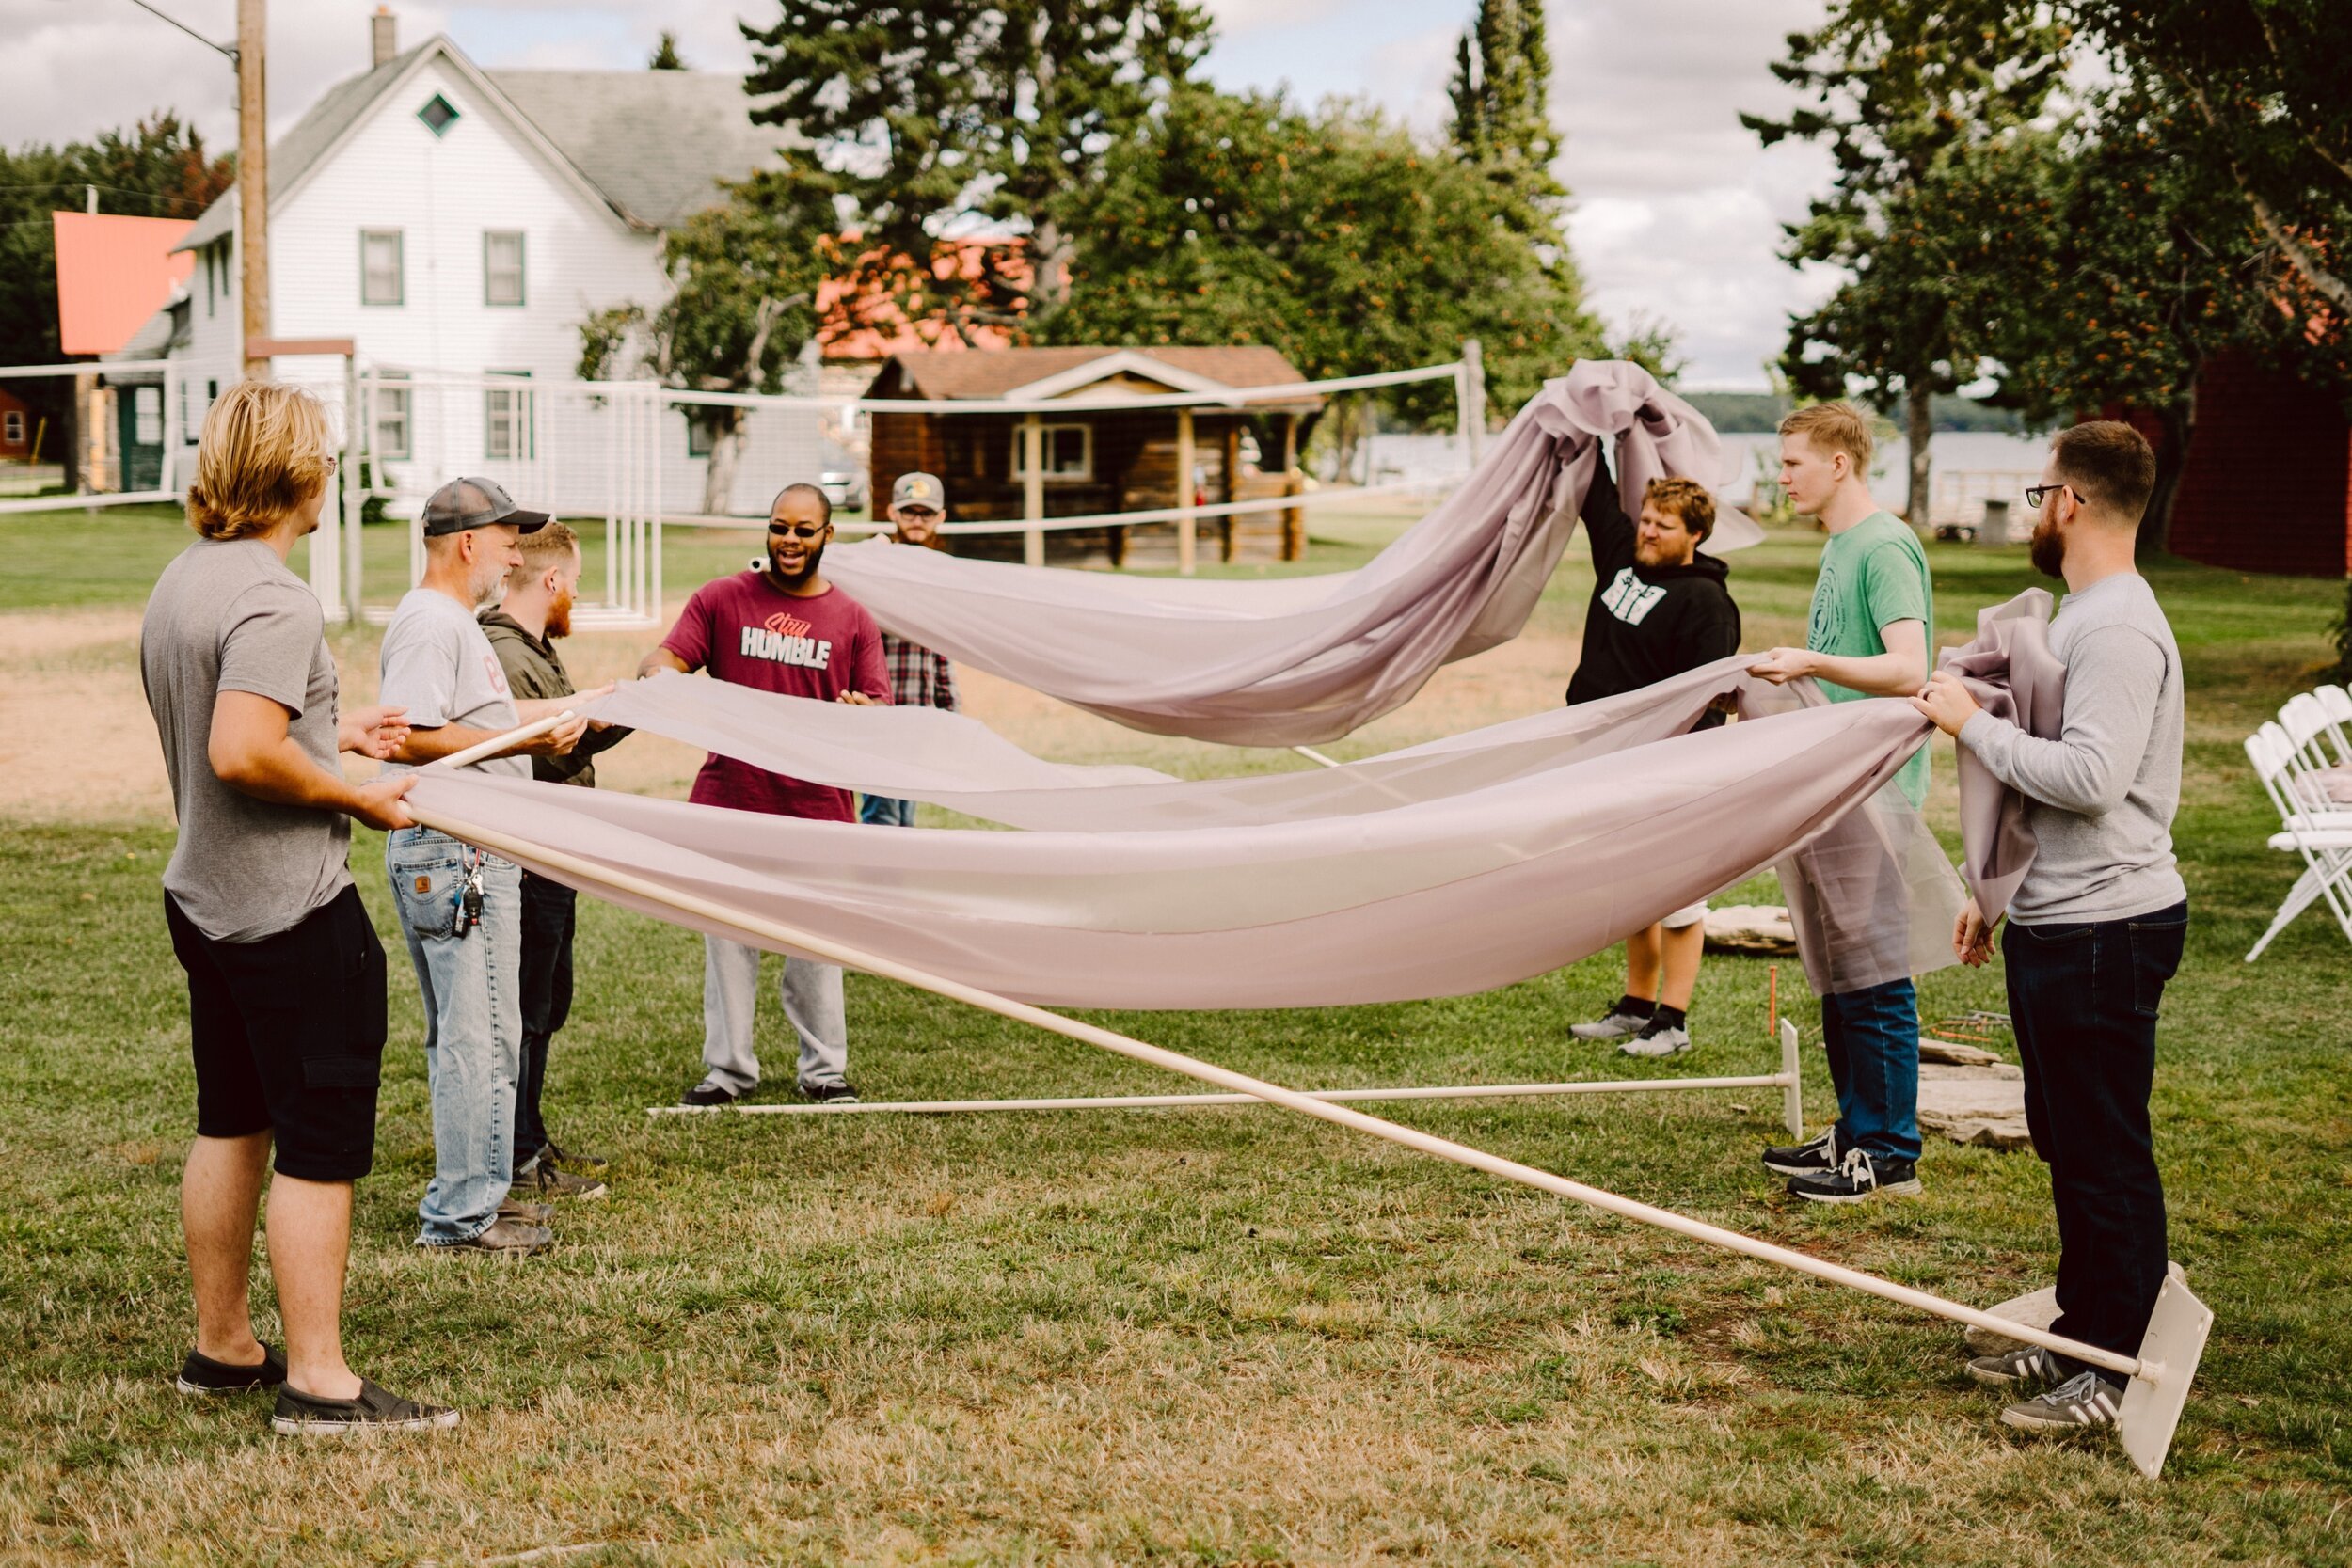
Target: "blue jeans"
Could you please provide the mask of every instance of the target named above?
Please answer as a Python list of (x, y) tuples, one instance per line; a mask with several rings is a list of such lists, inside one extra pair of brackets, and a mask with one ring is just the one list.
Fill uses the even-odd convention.
[[(2010, 1012), (2025, 1075), (2026, 1107), (2035, 1150), (2048, 1165), (2060, 1241), (2054, 1332), (2126, 1355), (2136, 1354), (2168, 1270), (2167, 1213), (2149, 1118), (2158, 1010), (2165, 987), (2180, 966), (2187, 925), (2185, 903), (2126, 920), (2010, 927), (2003, 942)], [(2084, 1367), (2060, 1356), (2070, 1376)]]
[[(469, 1240), (492, 1224), (511, 1184), (515, 1102), (520, 1061), (521, 869), (432, 830), (396, 830), (387, 840), (388, 874), (421, 995), (437, 1168), (419, 1206), (421, 1244), (451, 1245)], [(461, 904), (469, 866), (479, 863), (483, 898), (480, 924), (468, 929)]]
[(913, 827), (914, 819), (914, 801), (872, 795), (861, 795), (858, 820), (868, 825), (888, 825)]
[(1922, 1150), (1917, 1120), (1918, 1026), (1915, 983), (1907, 978), (1821, 999), (1825, 1050), (1841, 1113), (1835, 1127), (1839, 1148), (1859, 1148), (1876, 1156), (1916, 1161)]

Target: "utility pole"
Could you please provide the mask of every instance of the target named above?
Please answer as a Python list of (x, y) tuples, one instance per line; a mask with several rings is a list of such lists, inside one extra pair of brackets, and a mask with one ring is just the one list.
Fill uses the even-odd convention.
[(272, 368), (268, 356), (255, 357), (251, 350), (272, 336), (269, 293), (268, 197), (265, 68), (266, 0), (238, 0), (236, 59), (239, 93), (239, 145), (237, 177), (242, 272), (242, 337), (245, 347), (244, 372), (248, 379), (267, 379)]

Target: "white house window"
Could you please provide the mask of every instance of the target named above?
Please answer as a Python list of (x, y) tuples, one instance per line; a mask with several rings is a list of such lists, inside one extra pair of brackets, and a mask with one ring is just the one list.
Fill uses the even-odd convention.
[(179, 423), (184, 444), (196, 444), (201, 434), (190, 419), (190, 380), (183, 376), (178, 383), (178, 404)]
[[(1092, 478), (1091, 451), (1091, 426), (1084, 424), (1044, 424), (1041, 430), (1044, 479), (1051, 481), (1087, 481)], [(1017, 424), (1013, 427), (1010, 472), (1015, 480), (1025, 480), (1028, 474), (1025, 459), (1026, 445), (1025, 429)]]
[(0, 416), (0, 441), (11, 447), (24, 445), (25, 439), (24, 427), (24, 417), (22, 411), (11, 409), (6, 411), (4, 416)]
[(418, 111), (418, 117), (437, 137), (444, 135), (448, 128), (461, 118), (459, 112), (437, 91)]
[(520, 231), (485, 231), (484, 242), (485, 305), (491, 307), (520, 307), (526, 304), (525, 264), (525, 235)]
[(141, 385), (133, 388), (134, 442), (142, 446), (159, 446), (163, 441), (162, 391), (161, 387)]
[(361, 304), (368, 306), (399, 306), (405, 304), (404, 245), (402, 230), (361, 230)]
[(686, 451), (689, 458), (706, 458), (712, 454), (713, 437), (710, 426), (694, 417), (693, 411), (688, 410), (685, 415), (687, 442)]
[[(491, 460), (526, 460), (535, 455), (532, 426), (532, 395), (528, 388), (519, 386), (511, 388), (492, 387), (485, 390), (485, 455)], [(521, 381), (528, 378), (530, 372), (486, 372), (490, 377)]]
[(407, 380), (405, 372), (378, 372), (374, 393), (374, 427), (373, 456), (379, 460), (407, 460), (412, 454), (411, 416), (411, 391), (406, 386), (390, 384)]

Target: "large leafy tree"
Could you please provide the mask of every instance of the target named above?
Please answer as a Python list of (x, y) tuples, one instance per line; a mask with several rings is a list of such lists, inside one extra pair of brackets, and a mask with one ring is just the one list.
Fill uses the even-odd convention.
[[(86, 143), (0, 150), (0, 363), (54, 363), (60, 357), (52, 212), (83, 210), (89, 187), (96, 186), (99, 210), (106, 213), (194, 219), (234, 178), (231, 159), (209, 153), (200, 135), (167, 109), (141, 120), (129, 131), (109, 131)], [(34, 378), (15, 383), (12, 389), (39, 412), (56, 420), (71, 406), (70, 388), (62, 382)]]
[[(1188, 87), (1110, 152), (1078, 213), (1069, 298), (1037, 319), (1038, 334), (1052, 341), (1156, 343), (1265, 342), (1279, 348), (1311, 379), (1408, 367), (1454, 357), (1464, 337), (1483, 339), (1493, 403), (1512, 409), (1575, 358), (1603, 351), (1598, 325), (1581, 306), (1573, 271), (1496, 219), (1490, 187), (1477, 169), (1444, 151), (1434, 152), (1375, 111), (1339, 104), (1311, 115), (1279, 95), (1232, 95)], [(1436, 418), (1452, 410), (1444, 394), (1406, 386), (1388, 404), (1406, 418)]]
[(1907, 509), (1915, 523), (1925, 523), (1930, 497), (1931, 398), (1976, 379), (1984, 349), (1974, 312), (1970, 278), (1956, 272), (1945, 244), (1938, 187), (1968, 147), (2028, 120), (2042, 110), (2063, 68), (2065, 31), (2039, 12), (2001, 0), (1840, 0), (1820, 29), (1788, 38), (1788, 55), (1772, 70), (1801, 93), (1800, 106), (1785, 118), (1740, 117), (1767, 146), (1788, 137), (1819, 140), (1836, 160), (1836, 183), (1789, 231), (1788, 261), (1837, 266), (1849, 279), (1820, 310), (1792, 322), (1785, 365), (1798, 389), (1820, 396), (1860, 394), (1905, 404), (1910, 463)]
[[(730, 191), (728, 200), (686, 221), (664, 236), (662, 264), (674, 286), (668, 298), (655, 307), (631, 302), (596, 312), (582, 324), (581, 377), (594, 380), (620, 373), (648, 375), (668, 387), (706, 392), (774, 393), (783, 390), (783, 377), (818, 332), (818, 287), (836, 260), (828, 229), (813, 214), (756, 180)], [(735, 406), (699, 405), (691, 415), (711, 441), (702, 506), (707, 515), (724, 513), (744, 442), (744, 410)]]
[(1015, 324), (1035, 301), (1057, 301), (1077, 240), (1069, 214), (1099, 180), (1105, 161), (1193, 71), (1209, 43), (1210, 24), (1192, 0), (780, 0), (772, 24), (743, 26), (756, 63), (747, 81), (755, 120), (790, 129), (807, 144), (785, 149), (782, 178), (800, 201), (830, 199), (860, 242), (844, 258), (847, 280), (856, 297), (889, 296), (907, 319), (962, 332), (977, 324)]

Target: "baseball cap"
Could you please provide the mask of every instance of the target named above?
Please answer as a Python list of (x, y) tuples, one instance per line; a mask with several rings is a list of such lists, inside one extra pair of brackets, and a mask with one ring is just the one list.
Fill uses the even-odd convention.
[(895, 483), (892, 498), (892, 506), (914, 506), (941, 512), (945, 507), (944, 486), (937, 477), (930, 473), (917, 471), (901, 475)]
[(421, 515), (423, 534), (442, 535), (501, 523), (516, 525), (519, 533), (532, 533), (549, 522), (548, 513), (520, 510), (501, 485), (491, 480), (475, 477), (454, 479), (435, 491), (425, 503)]

